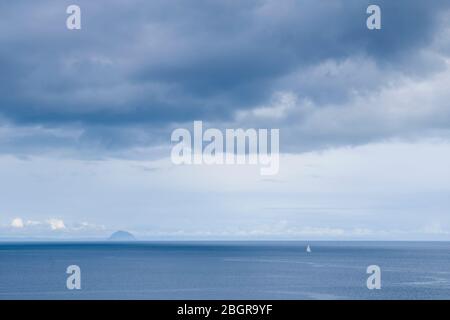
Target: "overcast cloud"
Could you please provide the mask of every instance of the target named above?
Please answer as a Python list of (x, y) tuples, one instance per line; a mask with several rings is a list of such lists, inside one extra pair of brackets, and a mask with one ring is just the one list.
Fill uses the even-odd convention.
[[(448, 67), (450, 50), (448, 1), (376, 1), (382, 8), (383, 30), (371, 33), (365, 26), (367, 1), (198, 1), (194, 5), (188, 1), (130, 1), (125, 7), (121, 1), (77, 1), (82, 9), (82, 30), (70, 33), (65, 27), (65, 8), (71, 1), (42, 1), (18, 1), (1, 4), (0, 35), (0, 107), (0, 117), (4, 133), (1, 152), (14, 152), (14, 147), (21, 150), (58, 148), (97, 149), (101, 151), (167, 144), (171, 127), (199, 119), (215, 125), (274, 126), (274, 122), (264, 121), (264, 117), (247, 117), (241, 123), (242, 113), (251, 115), (259, 109), (277, 107), (281, 95), (288, 96), (295, 101), (277, 117), (276, 125), (284, 129), (282, 148), (293, 150), (313, 149), (324, 145), (364, 143), (378, 139), (447, 130), (450, 119), (446, 106)], [(402, 104), (394, 107), (384, 105), (394, 95), (388, 104)], [(271, 110), (266, 110), (268, 117), (272, 121)], [(417, 113), (421, 118), (410, 121)], [(430, 86), (418, 92), (419, 86)]]
[[(258, 236), (372, 236), (377, 237), (429, 233), (449, 238), (448, 180), (440, 180), (448, 176), (450, 112), (450, 1), (280, 0), (211, 1), (161, 0), (55, 1), (48, 0), (0, 2), (0, 175), (2, 194), (0, 198), (0, 227), (4, 232), (45, 234), (49, 231), (92, 235), (124, 227), (155, 236), (164, 233), (182, 237), (187, 235)], [(171, 131), (177, 127), (191, 128), (193, 120), (203, 120), (206, 127), (227, 128), (279, 128), (284, 161), (281, 165), (282, 177), (253, 183), (239, 193), (239, 186), (246, 185), (245, 173), (219, 171), (218, 190), (197, 177), (193, 167), (181, 171), (168, 167)], [(368, 182), (377, 180), (374, 157), (381, 154), (395, 162), (416, 164), (402, 168), (394, 187), (387, 188), (388, 181), (379, 184), (382, 195), (368, 184), (352, 183), (341, 198), (341, 182), (355, 175)], [(301, 174), (309, 171), (303, 160), (313, 154), (315, 162), (345, 159), (351, 157), (361, 157), (372, 166), (352, 167), (352, 161), (314, 173), (311, 182)], [(382, 30), (372, 32), (366, 28), (366, 7), (374, 2), (382, 8)], [(66, 6), (77, 3), (82, 9), (82, 30), (66, 30)], [(443, 157), (431, 175), (409, 178), (414, 170), (429, 170), (435, 155)], [(109, 186), (108, 175), (119, 178), (125, 189)], [(391, 204), (394, 198), (398, 200), (395, 219), (384, 204)], [(272, 193), (278, 194), (271, 203), (260, 204), (260, 198)], [(387, 167), (380, 175), (392, 175), (399, 168)], [(173, 204), (172, 196), (191, 206), (187, 208)], [(433, 208), (426, 218), (421, 207), (431, 203)], [(414, 196), (422, 199), (422, 205), (407, 205)], [(362, 194), (358, 200), (351, 198), (355, 185)], [(340, 177), (337, 184), (328, 185), (328, 176)], [(144, 187), (136, 175), (151, 179)], [(94, 185), (99, 193), (83, 193)], [(211, 204), (217, 205), (215, 213), (211, 213)], [(405, 227), (406, 214), (412, 215)], [(227, 230), (216, 229), (218, 222)], [(112, 208), (106, 199), (114, 199)]]

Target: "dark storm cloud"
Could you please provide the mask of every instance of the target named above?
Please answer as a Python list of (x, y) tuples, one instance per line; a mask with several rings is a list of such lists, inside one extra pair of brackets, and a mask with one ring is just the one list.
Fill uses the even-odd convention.
[[(444, 27), (442, 16), (450, 5), (449, 1), (371, 1), (381, 6), (383, 30), (374, 32), (367, 30), (365, 24), (368, 1), (352, 0), (328, 1), (211, 1), (134, 1), (76, 1), (82, 10), (82, 31), (70, 31), (65, 28), (65, 9), (73, 1), (17, 1), (0, 4), (0, 119), (12, 126), (39, 126), (54, 128), (75, 127), (83, 131), (79, 141), (98, 141), (105, 146), (116, 145), (155, 144), (167, 139), (167, 128), (173, 125), (198, 119), (215, 123), (231, 123), (236, 112), (267, 105), (275, 92), (288, 91), (295, 93), (300, 99), (309, 99), (317, 109), (330, 104), (341, 105), (347, 103), (354, 92), (378, 91), (399, 74), (408, 77), (424, 77), (442, 68), (440, 60), (422, 53), (433, 44), (435, 35)], [(375, 71), (369, 75), (359, 74), (358, 67), (347, 71), (337, 70), (337, 75), (317, 75), (315, 69), (330, 60), (338, 63), (362, 59), (373, 62)], [(291, 126), (287, 120), (276, 123), (281, 126)], [(310, 141), (329, 137), (313, 136)], [(147, 134), (135, 134), (142, 129)]]

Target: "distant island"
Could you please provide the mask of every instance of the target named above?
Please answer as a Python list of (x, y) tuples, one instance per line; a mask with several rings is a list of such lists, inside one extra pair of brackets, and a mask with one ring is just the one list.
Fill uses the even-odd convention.
[(136, 239), (133, 234), (129, 233), (131, 232), (123, 231), (120, 230), (115, 232), (108, 238), (108, 240), (113, 241), (135, 241)]

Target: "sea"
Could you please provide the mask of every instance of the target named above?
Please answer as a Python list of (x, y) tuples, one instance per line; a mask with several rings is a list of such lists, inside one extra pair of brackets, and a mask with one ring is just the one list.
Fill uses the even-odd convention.
[[(19, 243), (7, 242), (0, 243), (0, 299), (209, 299), (319, 299), (323, 300), (346, 299), (450, 299), (450, 242), (295, 242), (114, 242)], [(76, 264), (80, 269), (80, 289), (68, 290), (66, 283), (68, 278), (67, 267)], [(381, 289), (367, 289), (368, 267), (372, 265), (380, 266)], [(311, 252), (305, 252), (309, 244)]]

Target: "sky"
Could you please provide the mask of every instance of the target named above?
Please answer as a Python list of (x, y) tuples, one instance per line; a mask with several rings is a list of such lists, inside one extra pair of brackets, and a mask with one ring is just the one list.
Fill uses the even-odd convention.
[[(283, 0), (199, 1), (174, 0), (86, 1), (18, 1), (0, 3), (0, 239), (59, 239), (104, 238), (117, 229), (130, 231), (139, 239), (275, 239), (370, 240), (450, 240), (450, 1)], [(174, 165), (171, 160), (171, 132), (178, 127), (191, 130), (196, 119), (209, 128), (276, 128), (280, 130), (280, 167), (278, 175), (262, 176), (255, 165)], [(382, 30), (369, 30), (366, 26), (368, 4), (380, 5)], [(66, 29), (67, 7), (73, 3), (81, 7), (81, 30)]]

